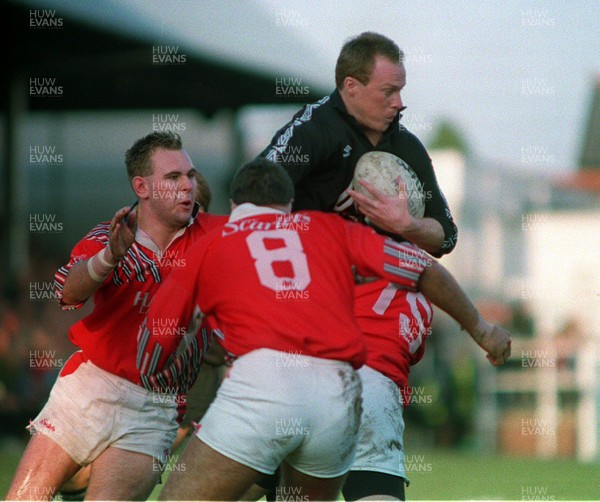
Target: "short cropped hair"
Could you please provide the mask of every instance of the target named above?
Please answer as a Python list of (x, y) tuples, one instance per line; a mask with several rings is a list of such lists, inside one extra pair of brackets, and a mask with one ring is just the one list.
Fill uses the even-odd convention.
[(290, 177), (283, 167), (264, 158), (258, 158), (240, 167), (232, 181), (230, 195), (233, 202), (237, 205), (248, 202), (259, 206), (272, 205), (286, 205), (292, 201), (294, 196), (294, 186)]
[(403, 64), (404, 55), (395, 42), (388, 38), (380, 34), (372, 32), (365, 32), (357, 36), (348, 40), (342, 48), (337, 61), (335, 71), (336, 86), (341, 91), (345, 78), (350, 76), (356, 79), (364, 85), (367, 85), (370, 79), (375, 62), (376, 56), (382, 56), (395, 63)]
[(137, 176), (148, 176), (152, 174), (151, 157), (155, 150), (159, 148), (169, 150), (182, 150), (182, 144), (181, 138), (177, 133), (169, 132), (154, 132), (136, 141), (127, 151), (125, 155), (125, 163), (127, 168), (127, 172), (130, 182)]

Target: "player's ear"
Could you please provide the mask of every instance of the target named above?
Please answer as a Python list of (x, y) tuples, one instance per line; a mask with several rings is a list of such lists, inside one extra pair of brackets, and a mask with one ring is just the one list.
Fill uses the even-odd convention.
[(358, 80), (351, 76), (346, 76), (343, 82), (343, 88), (353, 97), (356, 92), (359, 84)]
[(237, 206), (237, 205), (234, 201), (230, 199), (230, 208), (232, 212)]
[(150, 196), (150, 187), (148, 186), (148, 182), (145, 178), (140, 176), (137, 176), (132, 179), (132, 187), (134, 192), (138, 197), (140, 199), (148, 199)]

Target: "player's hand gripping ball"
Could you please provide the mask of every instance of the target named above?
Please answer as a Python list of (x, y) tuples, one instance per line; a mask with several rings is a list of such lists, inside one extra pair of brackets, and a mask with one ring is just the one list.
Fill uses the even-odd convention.
[(353, 183), (354, 190), (371, 198), (373, 197), (358, 181), (364, 180), (371, 184), (379, 191), (388, 196), (400, 196), (400, 182), (404, 182), (406, 195), (408, 199), (410, 213), (414, 217), (423, 218), (425, 209), (425, 197), (421, 183), (414, 171), (406, 162), (391, 153), (379, 151), (373, 151), (365, 154), (360, 158), (355, 168)]

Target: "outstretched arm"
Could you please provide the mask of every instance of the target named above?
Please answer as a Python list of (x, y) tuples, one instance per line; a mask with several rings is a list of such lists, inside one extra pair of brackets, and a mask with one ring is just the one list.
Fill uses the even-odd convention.
[(88, 299), (100, 287), (116, 266), (120, 259), (124, 257), (135, 238), (136, 212), (132, 212), (130, 206), (120, 209), (114, 216), (109, 227), (109, 240), (107, 246), (88, 259), (77, 263), (71, 267), (66, 278), (62, 292), (62, 300), (64, 304), (75, 305)]
[(507, 331), (486, 322), (463, 290), (451, 274), (435, 260), (410, 243), (401, 243), (382, 237), (369, 228), (359, 224), (345, 222), (346, 236), (346, 247), (351, 255), (351, 260), (360, 275), (382, 277), (405, 289), (421, 291), (430, 301), (454, 318), (488, 354), (488, 358), (494, 366), (502, 365), (510, 355), (510, 336)]
[(432, 303), (446, 312), (458, 322), (471, 336), (480, 347), (487, 352), (487, 358), (495, 367), (504, 364), (510, 355), (511, 341), (509, 332), (500, 327), (490, 324), (481, 317), (477, 309), (454, 278), (445, 268), (435, 261), (431, 259), (431, 265), (424, 270), (418, 282), (418, 288)]

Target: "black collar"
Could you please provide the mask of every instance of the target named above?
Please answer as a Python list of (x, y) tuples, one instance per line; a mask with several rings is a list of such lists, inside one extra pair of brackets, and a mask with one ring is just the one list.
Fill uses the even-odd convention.
[(186, 226), (188, 227), (192, 225), (197, 216), (200, 212), (200, 205), (198, 202), (194, 202), (194, 206), (193, 209), (192, 214)]

